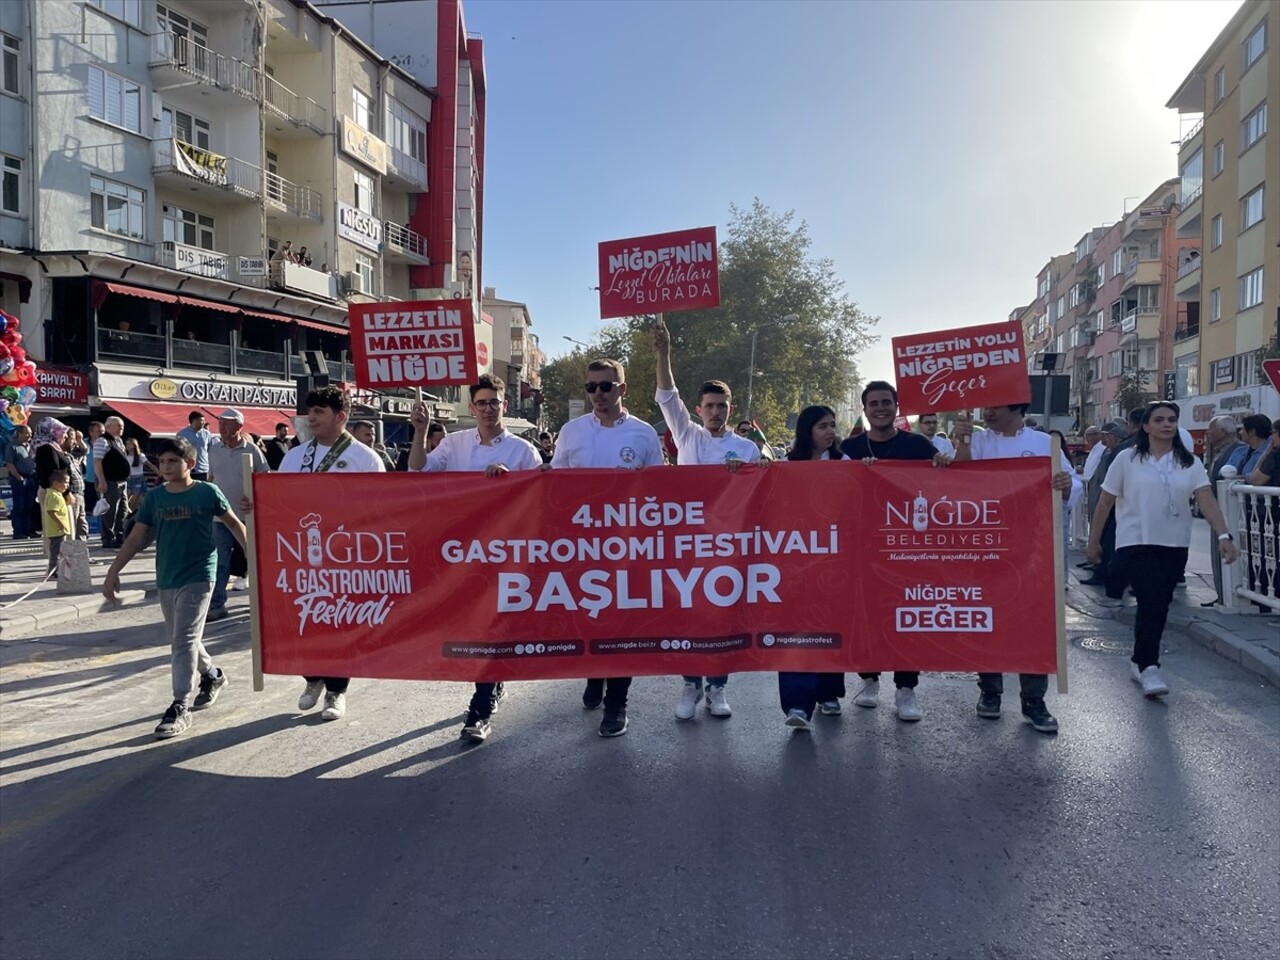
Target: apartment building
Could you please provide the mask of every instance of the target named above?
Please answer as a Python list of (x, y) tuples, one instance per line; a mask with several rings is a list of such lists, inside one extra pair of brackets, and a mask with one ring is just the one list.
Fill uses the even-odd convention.
[[(235, 405), (244, 409), (251, 431), (264, 432), (293, 409), (304, 350), (324, 356), (332, 381), (352, 382), (346, 315), (349, 302), (469, 296), (481, 314), (471, 278), (481, 269), (476, 195), (482, 186), (483, 155), (473, 158), (465, 215), (455, 209), (456, 83), (439, 90), (396, 64), (327, 13), (301, 0), (26, 0), (0, 4), (0, 164), (0, 304), (21, 317), (28, 350), (42, 367), (87, 374), (89, 393), (82, 403), (48, 402), (41, 409), (71, 418), (117, 412), (142, 431), (163, 435), (185, 424), (187, 409)], [(362, 416), (407, 417), (407, 398), (364, 392)], [(444, 421), (456, 420), (456, 391), (444, 391), (435, 412)], [(484, 80), (478, 41), (471, 40), (467, 70)], [(449, 183), (447, 212), (430, 192), (438, 180)], [(443, 142), (449, 176), (432, 175)], [(459, 241), (457, 222), (470, 225)]]
[(1175, 396), (1189, 409), (1190, 428), (1201, 429), (1215, 414), (1261, 412), (1272, 418), (1280, 416), (1280, 400), (1261, 375), (1258, 360), (1261, 355), (1276, 356), (1280, 329), (1280, 154), (1280, 141), (1267, 122), (1280, 106), (1280, 58), (1272, 49), (1280, 23), (1280, 0), (1246, 0), (1166, 104), (1193, 124), (1177, 149), (1183, 204), (1176, 223), (1176, 241), (1179, 245), (1175, 297), (1188, 308), (1188, 321), (1174, 345)]
[(506, 398), (508, 406), (508, 430), (530, 430), (541, 420), (541, 397), (539, 373), (542, 361), (528, 305), (523, 302), (499, 298), (495, 287), (485, 287), (483, 293), (483, 310), (493, 329), (492, 369), (506, 381)]

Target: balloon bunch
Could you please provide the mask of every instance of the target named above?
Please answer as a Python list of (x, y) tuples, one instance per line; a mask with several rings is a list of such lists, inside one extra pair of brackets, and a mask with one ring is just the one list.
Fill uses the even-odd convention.
[(37, 369), (35, 363), (27, 359), (19, 330), (20, 322), (17, 318), (0, 310), (0, 432), (7, 436), (18, 426), (27, 423), (29, 412), (36, 399)]

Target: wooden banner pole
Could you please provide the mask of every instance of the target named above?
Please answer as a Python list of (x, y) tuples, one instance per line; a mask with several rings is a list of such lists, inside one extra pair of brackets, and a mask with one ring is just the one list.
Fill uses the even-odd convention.
[[(250, 631), (252, 659), (252, 683), (254, 692), (262, 692), (264, 688), (262, 665), (260, 612), (258, 603), (259, 587), (255, 537), (255, 512), (252, 510), (245, 515), (246, 539), (245, 550), (248, 568)], [(255, 501), (253, 486), (254, 482), (253, 459), (245, 456), (242, 460), (242, 477), (243, 489), (251, 501)]]
[[(1062, 493), (1050, 485), (1053, 505), (1054, 578), (1056, 643), (1057, 657), (1057, 690), (1060, 695), (1068, 694), (1066, 623), (1065, 618), (1065, 576), (1063, 524), (1064, 508)], [(1059, 438), (1051, 435), (1051, 478), (1061, 469), (1062, 450)]]

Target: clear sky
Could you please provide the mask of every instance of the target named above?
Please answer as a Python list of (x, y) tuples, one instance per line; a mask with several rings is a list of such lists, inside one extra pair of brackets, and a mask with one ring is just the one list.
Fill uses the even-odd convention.
[(1191, 125), (1163, 106), (1240, 4), (1234, 0), (1018, 0), (878, 3), (849, 0), (577, 0), (463, 0), (468, 29), (484, 35), (488, 81), (484, 284), (528, 305), (544, 350), (553, 355), (572, 348), (563, 335), (586, 340), (599, 328), (595, 245), (600, 241), (728, 221), (730, 203), (746, 206), (757, 196), (776, 211), (793, 210), (810, 225), (814, 254), (831, 258), (863, 311), (880, 317), (880, 343), (857, 358), (865, 378), (891, 376), (888, 342), (893, 335), (1000, 320), (1034, 297), (1035, 275), (1050, 256), (1068, 251), (1091, 226), (1120, 219), (1126, 198), (1143, 196), (1177, 172), (1175, 140)]

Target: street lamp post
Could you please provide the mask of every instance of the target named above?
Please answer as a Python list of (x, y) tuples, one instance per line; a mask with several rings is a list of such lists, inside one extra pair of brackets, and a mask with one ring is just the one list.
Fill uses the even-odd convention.
[(746, 419), (753, 420), (753, 383), (755, 371), (755, 356), (758, 332), (761, 327), (795, 321), (799, 319), (798, 315), (789, 314), (775, 320), (766, 322), (758, 325), (752, 329), (752, 335), (750, 357), (746, 411)]
[(564, 339), (570, 342), (588, 349), (590, 349), (591, 345), (582, 341), (578, 340), (567, 335), (562, 335)]

